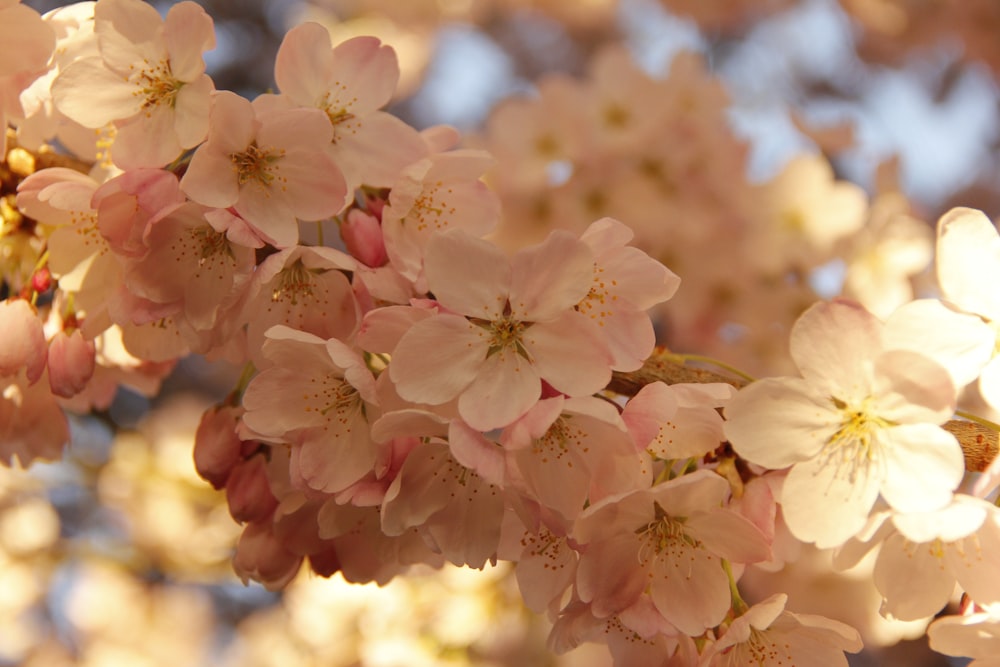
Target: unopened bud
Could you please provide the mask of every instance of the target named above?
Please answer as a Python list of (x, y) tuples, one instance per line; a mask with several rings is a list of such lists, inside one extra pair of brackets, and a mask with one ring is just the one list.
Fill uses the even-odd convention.
[(65, 330), (57, 332), (49, 343), (48, 356), (49, 382), (52, 393), (65, 398), (70, 398), (84, 389), (93, 375), (95, 368), (95, 346), (93, 341), (84, 339), (81, 331), (77, 329), (68, 334)]
[(226, 492), (230, 513), (235, 520), (241, 522), (257, 521), (272, 513), (277, 506), (277, 501), (272, 492), (268, 480), (265, 466), (266, 462), (264, 456), (254, 456), (234, 466), (226, 482)]
[(346, 220), (341, 224), (340, 233), (347, 249), (351, 255), (366, 265), (373, 268), (385, 265), (388, 260), (380, 223), (375, 217), (358, 209), (352, 209), (347, 215)]
[(235, 435), (239, 409), (229, 406), (222, 406), (217, 408), (210, 408), (203, 415), (196, 432), (193, 452), (195, 467), (199, 475), (218, 489), (225, 487), (229, 476), (234, 467), (241, 461), (243, 442)]

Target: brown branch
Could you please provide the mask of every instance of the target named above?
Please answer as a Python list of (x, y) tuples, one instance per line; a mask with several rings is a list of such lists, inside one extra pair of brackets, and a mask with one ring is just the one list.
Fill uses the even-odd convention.
[(667, 384), (694, 383), (726, 383), (739, 388), (748, 384), (745, 380), (704, 369), (687, 365), (683, 362), (675, 360), (669, 351), (663, 348), (657, 348), (640, 369), (632, 372), (615, 372), (607, 388), (611, 391), (626, 396), (633, 396), (646, 385), (659, 380)]
[(1000, 439), (997, 432), (979, 424), (973, 422), (961, 420), (950, 420), (942, 426), (955, 436), (962, 448), (965, 459), (966, 470), (976, 472), (982, 472), (996, 457), (1000, 448)]

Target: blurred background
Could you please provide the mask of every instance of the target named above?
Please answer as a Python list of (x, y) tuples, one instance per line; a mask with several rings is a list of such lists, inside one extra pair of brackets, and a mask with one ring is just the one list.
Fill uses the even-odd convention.
[[(893, 164), (903, 193), (922, 219), (932, 221), (953, 204), (981, 208), (994, 219), (1000, 211), (997, 77), (1000, 71), (1000, 3), (994, 0), (299, 0), (202, 0), (216, 24), (218, 48), (206, 56), (216, 86), (250, 97), (273, 88), (273, 59), (285, 31), (302, 20), (325, 23), (337, 42), (358, 34), (374, 34), (397, 49), (403, 76), (390, 111), (420, 129), (443, 123), (460, 128), (470, 145), (487, 146), (490, 113), (503, 99), (537, 94), (536, 81), (555, 74), (584, 78), (595, 56), (609, 45), (623, 45), (646, 74), (663, 79), (680, 52), (696, 52), (727, 93), (726, 123), (745, 146), (748, 180), (770, 180), (796, 153), (817, 151), (828, 156), (837, 175), (874, 192), (879, 164)], [(545, 651), (546, 621), (524, 609), (509, 569), (421, 571), (380, 588), (301, 574), (282, 595), (235, 579), (229, 561), (240, 529), (229, 516), (224, 497), (195, 475), (190, 447), (201, 413), (232, 389), (232, 370), (195, 359), (182, 362), (154, 401), (123, 389), (107, 413), (73, 420), (74, 439), (64, 461), (23, 471), (0, 468), (0, 665), (119, 667), (235, 666), (608, 665), (606, 650), (587, 646), (559, 658)], [(863, 624), (877, 617), (879, 599), (861, 572), (852, 583), (821, 581), (822, 554), (785, 576), (801, 578), (802, 600), (821, 591), (831, 608), (814, 610)], [(926, 666), (961, 665), (927, 651), (921, 624), (874, 623), (865, 654), (852, 657), (851, 665)], [(27, 0), (23, 3), (45, 12), (70, 3)], [(152, 2), (164, 14), (172, 2)]]

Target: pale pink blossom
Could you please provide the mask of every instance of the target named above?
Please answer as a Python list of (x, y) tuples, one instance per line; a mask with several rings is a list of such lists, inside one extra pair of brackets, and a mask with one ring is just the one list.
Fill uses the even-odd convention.
[(29, 383), (21, 377), (0, 377), (0, 460), (10, 467), (15, 457), (22, 468), (37, 459), (54, 460), (60, 459), (64, 447), (69, 441), (69, 424), (67, 418), (49, 389), (47, 381)]
[(1000, 619), (995, 612), (981, 611), (959, 616), (952, 615), (939, 618), (932, 623), (927, 631), (930, 647), (938, 652), (946, 655), (975, 658), (968, 667), (1000, 667)]
[(723, 432), (723, 420), (717, 411), (736, 393), (732, 385), (717, 383), (668, 385), (658, 381), (645, 385), (626, 405), (621, 416), (628, 426), (637, 447), (661, 459), (684, 459), (702, 456), (718, 448), (725, 439)]
[(591, 613), (600, 618), (619, 614), (647, 595), (664, 619), (682, 632), (694, 636), (720, 623), (730, 608), (729, 580), (721, 561), (725, 559), (739, 564), (770, 559), (770, 549), (762, 533), (746, 519), (722, 506), (729, 495), (729, 484), (714, 472), (700, 470), (650, 488), (607, 498), (589, 507), (577, 521), (571, 537), (582, 546), (576, 585), (581, 600), (591, 603)]
[(280, 324), (325, 338), (337, 338), (346, 342), (357, 328), (360, 320), (360, 309), (344, 271), (354, 269), (356, 261), (344, 253), (331, 248), (296, 246), (271, 255), (256, 267), (244, 293), (239, 322), (247, 324), (247, 339), (248, 351), (252, 359), (258, 359), (265, 332), (272, 326)]
[(552, 510), (565, 521), (572, 521), (584, 508), (586, 503), (594, 503), (606, 497), (648, 485), (650, 481), (636, 448), (614, 406), (594, 397), (567, 398), (557, 396), (542, 400), (502, 432), (499, 439), (506, 455), (507, 467), (505, 487), (516, 489), (530, 500)]
[(453, 564), (482, 568), (488, 560), (495, 561), (500, 537), (500, 526), (505, 504), (500, 490), (454, 459), (446, 444), (437, 439), (432, 439), (410, 452), (385, 496), (382, 506), (382, 530), (388, 536), (399, 536), (415, 527), (428, 546)]
[(78, 319), (84, 320), (81, 328), (85, 336), (93, 338), (113, 324), (109, 310), (113, 296), (122, 286), (123, 274), (120, 261), (112, 251), (109, 243), (99, 229), (97, 208), (91, 202), (100, 184), (91, 177), (66, 168), (51, 168), (37, 171), (19, 185), (18, 206), (27, 214), (44, 223), (55, 227), (48, 239), (48, 266), (53, 276), (59, 280), (60, 289), (74, 294), (74, 306)]
[(739, 456), (770, 469), (791, 468), (781, 490), (781, 502), (784, 518), (795, 537), (824, 548), (841, 544), (862, 528), (879, 493), (893, 507), (902, 511), (929, 511), (946, 506), (964, 473), (964, 459), (956, 438), (938, 426), (951, 416), (955, 406), (955, 388), (947, 371), (929, 358), (909, 350), (885, 349), (882, 323), (856, 303), (841, 300), (814, 305), (800, 317), (791, 331), (791, 354), (803, 377), (766, 378), (741, 389), (725, 408), (725, 434)]
[(340, 491), (363, 478), (376, 462), (377, 448), (370, 435), (369, 419), (375, 419), (377, 401), (374, 378), (358, 355), (337, 339), (328, 340), (284, 326), (275, 326), (268, 330), (262, 352), (267, 364), (250, 383), (243, 396), (245, 437), (292, 445), (292, 474), (311, 488), (329, 493)]
[(0, 347), (0, 377), (10, 377), (17, 376), (23, 371), (28, 382), (33, 384), (40, 378), (45, 369), (48, 352), (42, 322), (33, 306), (25, 299), (6, 299), (0, 303), (0, 339), (3, 343)]
[(648, 310), (672, 297), (680, 285), (680, 278), (660, 263), (638, 248), (626, 245), (633, 239), (634, 234), (625, 224), (611, 218), (602, 218), (589, 226), (579, 238), (591, 248), (594, 258), (594, 272), (592, 285), (586, 297), (578, 304), (578, 309), (597, 323), (608, 340), (614, 358), (613, 369), (623, 371), (637, 370), (652, 352), (656, 341)]
[(82, 391), (90, 380), (94, 372), (96, 351), (93, 341), (85, 339), (78, 328), (71, 331), (58, 331), (49, 342), (47, 367), (50, 388), (55, 395), (68, 398)]
[(86, 128), (68, 118), (56, 109), (52, 99), (51, 89), (52, 83), (65, 67), (80, 59), (100, 56), (97, 40), (94, 36), (94, 7), (96, 3), (84, 1), (57, 8), (43, 15), (43, 19), (55, 32), (56, 44), (46, 72), (33, 81), (19, 96), (25, 117), (16, 121), (18, 144), (31, 150), (38, 150), (46, 143), (57, 143), (83, 160), (92, 161), (98, 158), (97, 140), (99, 135), (92, 129)]
[(499, 219), (499, 201), (479, 178), (493, 162), (493, 158), (483, 151), (457, 150), (424, 158), (404, 169), (392, 184), (388, 203), (382, 211), (382, 228), (387, 254), (394, 267), (405, 277), (418, 284), (418, 289), (423, 291), (425, 287), (421, 282), (425, 247), (436, 232), (459, 228), (475, 236), (482, 236), (493, 230)]
[(720, 638), (708, 646), (698, 663), (699, 667), (782, 667), (793, 665), (797, 667), (847, 667), (848, 662), (843, 652), (857, 653), (862, 647), (861, 637), (856, 630), (838, 621), (811, 614), (797, 614), (785, 610), (787, 595), (778, 593), (756, 604), (732, 621)]
[(419, 532), (411, 530), (398, 535), (388, 535), (382, 531), (380, 508), (376, 506), (359, 507), (348, 504), (341, 504), (331, 499), (323, 503), (316, 516), (319, 537), (324, 540), (324, 550), (309, 555), (310, 563), (314, 570), (325, 577), (339, 571), (346, 581), (354, 583), (374, 582), (381, 586), (408, 570), (411, 565), (424, 564), (433, 567), (442, 567), (445, 558), (430, 549)]
[[(669, 632), (655, 632), (641, 634), (625, 623), (622, 616), (616, 615), (607, 617), (594, 615), (592, 605), (576, 600), (565, 608), (555, 622), (549, 636), (547, 647), (556, 654), (562, 654), (586, 642), (597, 642), (606, 643), (615, 665), (623, 667), (635, 665), (654, 667), (689, 667), (695, 664), (696, 651), (693, 642), (668, 626)], [(654, 614), (656, 610), (642, 610)]]
[(983, 212), (967, 208), (953, 208), (940, 218), (937, 228), (937, 248), (936, 263), (938, 283), (945, 298), (963, 311), (979, 316), (989, 327), (985, 332), (981, 326), (968, 330), (956, 330), (955, 334), (979, 340), (993, 351), (979, 378), (979, 388), (984, 399), (995, 407), (1000, 406), (1000, 358), (997, 354), (997, 342), (1000, 338), (1000, 296), (993, 287), (1000, 278), (1000, 240), (996, 228)]
[(304, 23), (287, 31), (275, 59), (275, 79), (282, 94), (295, 106), (317, 108), (325, 113), (334, 131), (328, 150), (346, 177), (348, 190), (352, 192), (362, 184), (379, 187), (389, 187), (404, 167), (426, 156), (427, 148), (416, 130), (394, 116), (378, 110), (390, 101), (399, 78), (399, 68), (394, 50), (373, 37), (356, 37), (333, 47), (328, 30), (317, 23)]
[(503, 550), (505, 542), (501, 542), (500, 559), (516, 561), (515, 574), (523, 601), (528, 608), (537, 613), (543, 613), (547, 610), (556, 612), (564, 605), (564, 598), (575, 580), (579, 554), (573, 547), (565, 533), (557, 533), (543, 525), (533, 529), (527, 527), (519, 520), (514, 512), (508, 512), (504, 518), (503, 534), (517, 539), (508, 552)]
[(296, 245), (298, 238), (298, 220), (315, 221), (333, 216), (345, 205), (347, 190), (341, 171), (324, 150), (334, 131), (320, 110), (299, 108), (259, 113), (249, 101), (233, 93), (222, 91), (213, 96), (208, 137), (195, 153), (181, 181), (181, 188), (194, 201), (215, 208), (231, 208), (250, 224), (262, 240), (280, 248)]
[[(956, 583), (978, 603), (985, 606), (1000, 603), (1000, 576), (993, 556), (1000, 548), (1000, 510), (993, 504), (972, 496), (956, 495), (953, 502), (945, 508), (932, 512), (909, 514), (894, 513), (891, 518), (895, 529), (887, 535), (880, 549), (873, 574), (875, 584), (884, 598), (882, 612), (903, 620), (914, 620), (932, 616), (941, 610), (953, 595)], [(919, 580), (920, 586), (912, 585)]]
[(493, 245), (457, 229), (435, 235), (428, 243), (425, 267), (429, 289), (445, 310), (420, 321), (404, 334), (394, 351), (389, 373), (403, 399), (435, 405), (457, 398), (460, 415), (472, 427), (483, 430), (506, 426), (528, 411), (541, 396), (542, 379), (558, 391), (573, 396), (589, 395), (603, 388), (610, 379), (612, 358), (595, 324), (573, 308), (589, 291), (594, 262), (588, 248), (572, 234), (556, 231), (542, 244), (525, 249), (509, 259)]
[(127, 259), (124, 263), (125, 286), (128, 291), (136, 296), (156, 303), (176, 305), (179, 311), (175, 317), (182, 318), (196, 330), (208, 330), (216, 325), (220, 314), (235, 306), (246, 288), (255, 265), (254, 249), (231, 243), (224, 233), (215, 230), (204, 216), (206, 210), (200, 205), (189, 203), (175, 208), (143, 229), (141, 242), (147, 251), (139, 257)]
[(753, 226), (748, 244), (752, 262), (762, 271), (776, 275), (793, 268), (808, 269), (832, 258), (835, 243), (861, 230), (867, 211), (867, 195), (854, 183), (836, 180), (831, 166), (823, 156), (802, 155), (791, 160), (774, 180), (762, 187), (759, 207), (759, 224)]
[(115, 121), (116, 129), (112, 157), (117, 165), (126, 169), (143, 166), (162, 166), (173, 160), (185, 149), (193, 148), (204, 140), (208, 131), (210, 98), (214, 86), (205, 69), (202, 53), (216, 46), (212, 19), (195, 2), (182, 2), (171, 7), (164, 21), (153, 7), (139, 0), (99, 0), (94, 9), (94, 33), (98, 42), (100, 55), (81, 59), (65, 67), (52, 84), (52, 96), (58, 110), (85, 127), (97, 129)]
[(925, 222), (917, 219), (910, 214), (910, 205), (904, 196), (896, 191), (881, 195), (872, 201), (870, 212), (866, 225), (850, 240), (851, 250), (847, 261), (843, 294), (860, 302), (875, 315), (886, 318), (897, 308), (913, 298), (914, 294), (911, 278), (929, 266), (933, 255), (933, 232)]
[[(19, 98), (22, 92), (37, 78), (45, 72), (46, 66), (55, 46), (55, 32), (39, 15), (37, 11), (14, 0), (5, 0), (0, 6), (0, 40), (3, 44), (3, 51), (0, 55), (0, 127), (6, 128), (9, 121), (22, 117), (24, 110)], [(0, 140), (0, 150), (6, 155), (7, 138), (5, 133)]]

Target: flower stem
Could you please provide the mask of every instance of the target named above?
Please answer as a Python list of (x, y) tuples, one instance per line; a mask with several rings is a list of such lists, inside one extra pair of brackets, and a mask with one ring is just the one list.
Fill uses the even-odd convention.
[(695, 354), (681, 354), (671, 353), (671, 357), (683, 363), (689, 361), (695, 361), (710, 364), (725, 370), (749, 382), (755, 382), (754, 377), (727, 363), (707, 356)]
[(749, 605), (742, 599), (734, 576), (729, 562), (725, 559), (721, 559), (722, 566), (728, 578), (730, 591), (732, 600), (732, 608), (736, 616), (741, 616), (749, 609)]
[(955, 412), (956, 416), (962, 417), (962, 418), (979, 424), (993, 431), (1000, 433), (1000, 424), (991, 421), (968, 412), (961, 410), (956, 410)]

